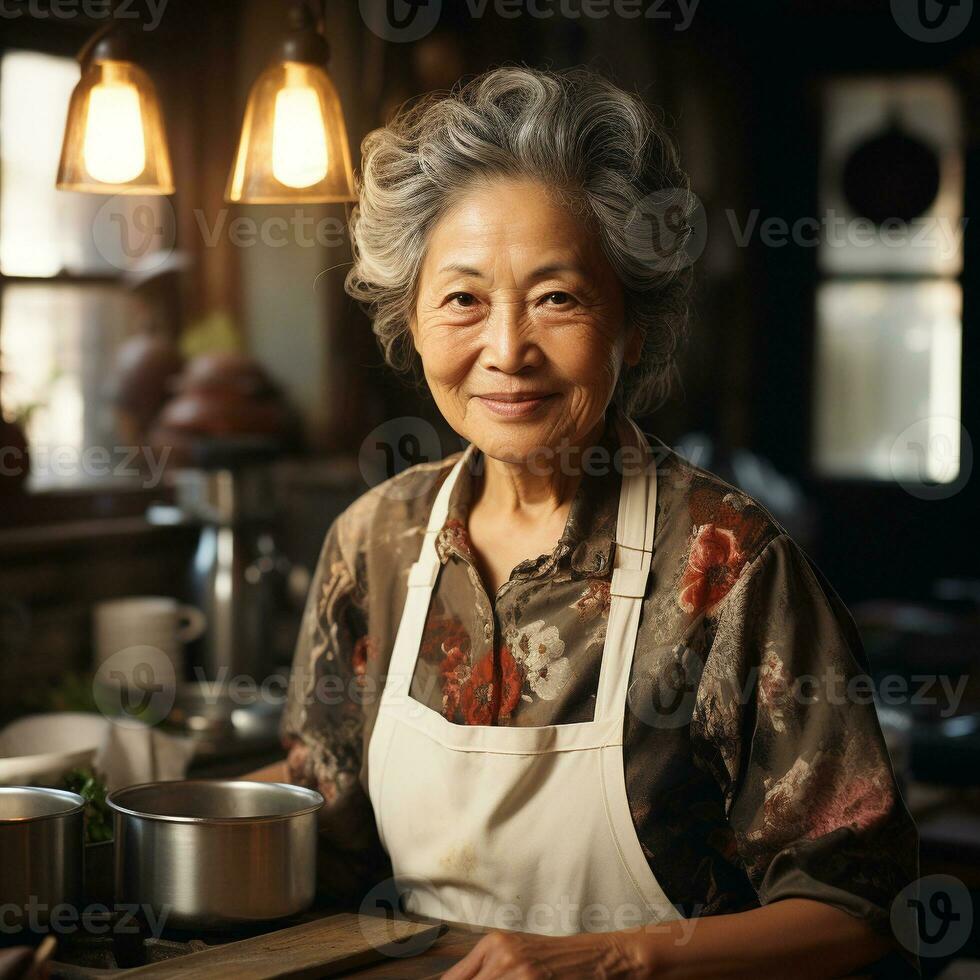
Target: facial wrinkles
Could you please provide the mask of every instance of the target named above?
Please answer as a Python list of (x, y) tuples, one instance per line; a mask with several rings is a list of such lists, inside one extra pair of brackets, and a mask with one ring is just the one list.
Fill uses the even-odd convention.
[[(460, 321), (467, 329), (466, 339), (476, 332), (471, 329), (477, 321), (481, 326), (495, 330), (506, 325), (516, 326), (518, 339), (522, 340), (538, 324), (567, 327), (581, 324), (591, 326), (614, 338), (618, 330), (614, 311), (587, 275), (574, 269), (585, 267), (585, 263), (575, 257), (567, 258), (567, 252), (553, 259), (548, 251), (531, 250), (522, 246), (513, 246), (490, 255), (488, 259), (464, 257), (458, 264), (481, 270), (483, 276), (464, 275), (454, 272), (443, 273), (427, 292), (419, 306), (419, 323), (424, 343), (426, 332), (438, 327), (450, 327)], [(471, 311), (461, 315), (461, 320), (447, 310), (444, 301), (452, 293), (467, 293), (473, 296)], [(555, 292), (566, 293), (575, 298), (567, 310), (541, 308), (541, 304)], [(565, 267), (543, 276), (534, 274), (533, 267), (551, 266)]]
[(601, 415), (615, 382), (625, 345), (621, 287), (592, 234), (547, 200), (539, 188), (518, 185), (480, 188), (448, 212), (433, 230), (421, 274), (413, 330), (430, 390), (449, 421), (488, 439), (507, 438), (522, 431), (495, 421), (474, 396), (492, 391), (534, 387), (561, 393), (550, 412), (543, 414), (527, 435), (553, 444), (583, 436)]

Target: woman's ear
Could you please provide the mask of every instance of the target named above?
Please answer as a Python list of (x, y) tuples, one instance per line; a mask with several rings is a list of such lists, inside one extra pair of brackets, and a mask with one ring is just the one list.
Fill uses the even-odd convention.
[(417, 331), (417, 322), (416, 311), (413, 309), (408, 318), (408, 326), (414, 348), (417, 354), (419, 354)]

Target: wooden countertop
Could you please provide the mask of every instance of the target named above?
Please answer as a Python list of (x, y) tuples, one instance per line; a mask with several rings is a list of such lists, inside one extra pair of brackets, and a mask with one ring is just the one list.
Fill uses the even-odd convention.
[[(310, 911), (301, 924), (224, 945), (220, 944), (192, 953), (159, 960), (147, 966), (118, 970), (101, 970), (86, 975), (121, 980), (176, 980), (203, 980), (215, 976), (247, 976), (256, 980), (279, 978), (347, 977), (356, 980), (436, 980), (468, 954), (488, 929), (461, 923), (442, 923), (409, 914), (399, 916), (402, 925), (378, 915), (363, 916), (354, 910)], [(70, 966), (64, 975), (55, 955), (52, 965), (55, 976), (75, 976)], [(867, 973), (848, 980), (869, 980)]]
[(70, 955), (62, 963), (56, 952), (51, 963), (52, 976), (64, 979), (97, 976), (106, 980), (208, 980), (212, 977), (237, 977), (258, 980), (324, 977), (385, 978), (392, 980), (438, 977), (467, 954), (487, 930), (410, 915), (399, 915), (398, 922), (380, 915), (365, 915), (348, 909), (320, 915), (318, 910), (304, 916), (305, 921), (276, 930), (223, 943), (205, 944), (204, 948), (155, 959), (143, 966), (91, 969), (73, 966)]
[(359, 980), (429, 980), (441, 977), (443, 973), (465, 956), (488, 930), (483, 928), (459, 924), (450, 924), (447, 929), (430, 947), (411, 957), (395, 958), (341, 974)]

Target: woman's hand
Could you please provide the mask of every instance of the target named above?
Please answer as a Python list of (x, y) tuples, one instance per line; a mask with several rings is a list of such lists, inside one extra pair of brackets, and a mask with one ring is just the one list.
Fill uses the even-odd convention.
[(462, 960), (443, 975), (443, 980), (587, 980), (598, 977), (608, 980), (753, 980), (760, 976), (791, 976), (798, 980), (822, 980), (853, 975), (897, 946), (894, 939), (873, 930), (869, 923), (832, 906), (809, 899), (788, 898), (742, 912), (653, 924), (612, 932), (550, 937), (513, 932), (493, 932), (484, 937)]
[(289, 782), (289, 775), (287, 765), (285, 759), (259, 769), (242, 775), (236, 778), (244, 780), (267, 782)]
[(568, 936), (552, 937), (505, 931), (488, 933), (477, 943), (468, 955), (444, 974), (442, 980), (560, 980), (593, 980), (598, 977), (608, 980), (638, 980), (649, 975), (622, 935), (615, 933), (587, 933)]

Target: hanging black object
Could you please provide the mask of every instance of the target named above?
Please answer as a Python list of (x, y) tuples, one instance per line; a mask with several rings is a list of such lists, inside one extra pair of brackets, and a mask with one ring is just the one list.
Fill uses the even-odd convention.
[(940, 184), (940, 165), (936, 150), (918, 137), (908, 132), (893, 118), (885, 128), (856, 147), (845, 162), (842, 175), (843, 192), (849, 205), (856, 215), (867, 218), (879, 227), (888, 219), (909, 222), (927, 212), (937, 198)]

